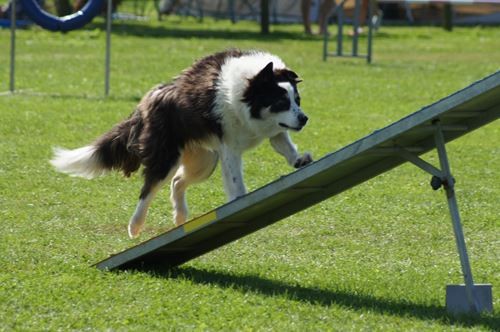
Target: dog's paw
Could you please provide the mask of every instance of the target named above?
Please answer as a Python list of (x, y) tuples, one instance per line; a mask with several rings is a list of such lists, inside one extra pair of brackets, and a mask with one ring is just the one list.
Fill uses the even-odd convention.
[(294, 166), (296, 168), (300, 168), (312, 162), (313, 161), (312, 156), (310, 153), (307, 152), (305, 153), (295, 161)]
[(144, 219), (136, 218), (132, 218), (129, 223), (128, 228), (128, 234), (131, 239), (137, 238), (140, 234), (143, 228), (144, 224)]
[(128, 234), (130, 238), (130, 239), (134, 239), (138, 237), (140, 234), (142, 230), (142, 226), (131, 224), (129, 224), (128, 229)]
[(174, 225), (177, 226), (183, 225), (187, 220), (187, 218), (186, 214), (176, 211), (174, 211)]

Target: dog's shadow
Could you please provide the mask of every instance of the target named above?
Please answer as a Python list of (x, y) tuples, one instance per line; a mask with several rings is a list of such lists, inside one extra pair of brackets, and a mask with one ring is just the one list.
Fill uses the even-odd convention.
[(142, 271), (159, 278), (180, 279), (186, 279), (198, 284), (209, 285), (215, 285), (219, 287), (235, 289), (244, 293), (253, 293), (266, 296), (282, 296), (294, 301), (304, 302), (327, 307), (332, 306), (341, 306), (349, 309), (369, 311), (395, 316), (408, 317), (413, 317), (423, 320), (437, 321), (449, 325), (457, 325), (465, 327), (480, 326), (494, 330), (498, 330), (500, 326), (500, 317), (496, 315), (462, 315), (456, 316), (447, 313), (445, 307), (434, 305), (417, 304), (402, 300), (385, 299), (355, 292), (321, 289), (288, 284), (277, 280), (271, 280), (254, 275), (236, 275), (218, 271), (203, 270), (192, 267), (181, 267), (168, 270), (155, 268)]

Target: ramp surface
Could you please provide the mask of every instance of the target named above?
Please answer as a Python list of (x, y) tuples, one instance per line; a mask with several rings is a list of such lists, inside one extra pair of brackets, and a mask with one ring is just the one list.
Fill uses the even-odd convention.
[(96, 267), (103, 270), (142, 268), (150, 265), (168, 267), (174, 267), (280, 220), (357, 185), (406, 162), (399, 152), (402, 148), (418, 156), (435, 148), (434, 132), (435, 128), (434, 121), (439, 121), (446, 142), (451, 141), (499, 118), (500, 114), (500, 71), (463, 89), (349, 145), (309, 165), (225, 205), (169, 231), (97, 263)]

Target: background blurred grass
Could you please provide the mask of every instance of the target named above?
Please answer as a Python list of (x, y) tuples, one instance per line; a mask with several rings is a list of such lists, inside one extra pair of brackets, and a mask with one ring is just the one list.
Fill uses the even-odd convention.
[[(104, 99), (104, 35), (100, 19), (85, 29), (64, 34), (50, 33), (35, 27), (18, 32), (16, 84), (21, 93), (0, 97), (0, 219), (5, 227), (0, 234), (0, 330), (302, 330), (422, 330), (463, 329), (494, 330), (500, 328), (498, 313), (476, 317), (450, 317), (444, 311), (444, 285), (463, 282), (443, 192), (430, 190), (428, 175), (407, 164), (301, 213), (189, 263), (174, 271), (103, 273), (88, 266), (172, 226), (167, 189), (154, 202), (143, 237), (133, 241), (126, 237), (126, 224), (134, 208), (142, 181), (140, 175), (125, 180), (115, 174), (88, 182), (53, 172), (48, 163), (52, 146), (77, 147), (86, 144), (128, 115), (141, 97), (152, 85), (169, 80), (201, 56), (229, 47), (264, 49), (278, 55), (305, 80), (300, 86), (303, 108), (311, 119), (304, 131), (292, 136), (301, 149), (310, 151), (318, 158), (395, 121), (495, 71), (500, 68), (500, 28), (457, 28), (451, 33), (428, 27), (382, 27), (375, 37), (373, 65), (351, 59), (321, 59), (322, 39), (304, 36), (300, 25), (274, 25), (270, 36), (260, 36), (256, 23), (217, 21), (173, 17), (161, 22), (114, 22), (112, 45), (111, 97)], [(494, 306), (499, 308), (499, 259), (500, 135), (498, 123), (493, 123), (448, 145), (475, 281), (493, 283)], [(266, 143), (245, 155), (246, 184), (251, 191), (293, 170)], [(218, 170), (208, 182), (191, 188), (188, 198), (193, 216), (211, 210), (225, 201)], [(7, 90), (9, 30), (0, 30), (0, 64), (1, 90)], [(430, 162), (437, 163), (434, 153), (424, 156)]]

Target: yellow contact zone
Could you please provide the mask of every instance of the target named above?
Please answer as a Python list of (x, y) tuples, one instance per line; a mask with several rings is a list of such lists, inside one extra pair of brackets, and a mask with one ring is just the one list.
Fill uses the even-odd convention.
[(189, 221), (183, 226), (184, 232), (188, 233), (193, 231), (217, 219), (216, 211), (213, 211), (196, 218)]

